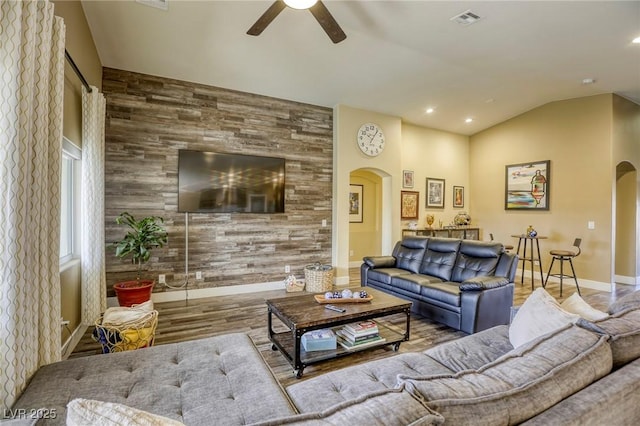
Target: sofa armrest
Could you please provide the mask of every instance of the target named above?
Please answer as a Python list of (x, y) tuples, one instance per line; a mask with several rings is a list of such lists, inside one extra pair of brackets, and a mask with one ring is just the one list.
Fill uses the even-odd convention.
[(363, 259), (364, 263), (368, 265), (371, 269), (379, 268), (383, 268), (394, 267), (396, 264), (396, 258), (392, 256), (377, 256), (373, 257), (364, 257)]
[(509, 280), (505, 277), (493, 276), (478, 276), (466, 280), (459, 285), (460, 291), (479, 291), (483, 290), (496, 288), (504, 286), (508, 284)]

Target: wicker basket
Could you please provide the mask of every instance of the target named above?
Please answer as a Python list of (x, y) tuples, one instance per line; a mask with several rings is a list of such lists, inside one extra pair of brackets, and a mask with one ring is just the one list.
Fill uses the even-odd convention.
[(332, 290), (333, 286), (333, 276), (334, 272), (331, 265), (322, 265), (318, 263), (312, 265), (308, 265), (304, 267), (305, 280), (306, 284), (306, 291), (311, 292), (324, 292)]
[(102, 324), (102, 317), (95, 322), (95, 329), (92, 338), (101, 344), (103, 353), (118, 352), (132, 350), (152, 346), (154, 342), (155, 332), (157, 324), (158, 313), (155, 309), (141, 316), (138, 320), (123, 324), (119, 326), (106, 326)]

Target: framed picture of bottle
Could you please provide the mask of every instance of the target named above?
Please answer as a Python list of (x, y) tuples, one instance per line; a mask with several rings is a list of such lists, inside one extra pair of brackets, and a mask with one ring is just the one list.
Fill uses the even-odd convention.
[(550, 168), (550, 160), (541, 161), (508, 165), (505, 166), (505, 210), (549, 210)]

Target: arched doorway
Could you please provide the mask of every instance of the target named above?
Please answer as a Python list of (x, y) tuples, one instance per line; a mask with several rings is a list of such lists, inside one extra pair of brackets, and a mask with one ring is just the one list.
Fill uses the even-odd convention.
[(639, 261), (637, 248), (638, 234), (638, 220), (637, 203), (638, 197), (637, 170), (630, 162), (621, 162), (616, 167), (616, 186), (615, 234), (615, 249), (614, 266), (615, 282), (623, 284), (638, 285)]
[(387, 200), (389, 196), (389, 184), (390, 176), (385, 172), (375, 169), (358, 169), (350, 172), (350, 198), (355, 204), (350, 207), (349, 234), (349, 267), (355, 267), (361, 265), (363, 256), (376, 256), (391, 252), (389, 245), (391, 230), (391, 211), (387, 208), (390, 204)]

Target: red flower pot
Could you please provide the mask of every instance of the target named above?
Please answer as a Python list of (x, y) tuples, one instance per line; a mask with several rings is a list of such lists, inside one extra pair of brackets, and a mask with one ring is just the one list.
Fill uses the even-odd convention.
[(150, 300), (153, 287), (154, 287), (155, 281), (151, 280), (136, 280), (132, 281), (129, 281), (117, 283), (113, 286), (120, 306), (129, 307), (134, 304), (139, 304)]

